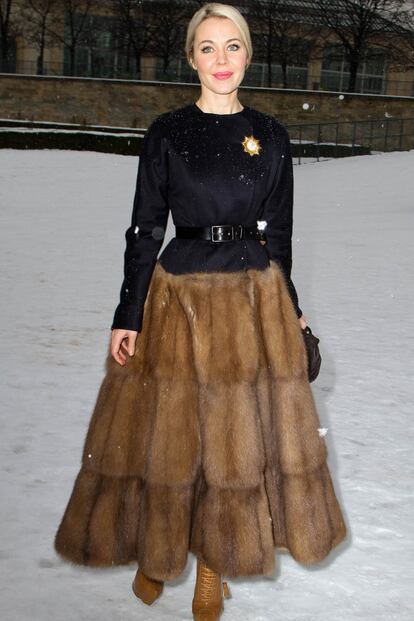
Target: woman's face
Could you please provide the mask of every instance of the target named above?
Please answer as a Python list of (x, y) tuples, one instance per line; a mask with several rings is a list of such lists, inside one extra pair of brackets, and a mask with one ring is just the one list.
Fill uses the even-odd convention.
[(201, 85), (218, 94), (226, 94), (235, 91), (243, 79), (247, 61), (247, 50), (241, 38), (240, 32), (232, 20), (225, 18), (212, 17), (203, 21), (197, 28), (193, 46), (193, 67), (197, 69)]

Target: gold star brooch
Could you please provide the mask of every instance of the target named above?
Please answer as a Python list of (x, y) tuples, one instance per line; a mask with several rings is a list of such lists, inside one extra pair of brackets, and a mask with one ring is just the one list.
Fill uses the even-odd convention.
[(261, 148), (259, 140), (257, 139), (252, 135), (250, 136), (245, 136), (245, 138), (242, 144), (244, 148), (244, 151), (248, 153), (252, 156), (254, 155), (258, 155)]

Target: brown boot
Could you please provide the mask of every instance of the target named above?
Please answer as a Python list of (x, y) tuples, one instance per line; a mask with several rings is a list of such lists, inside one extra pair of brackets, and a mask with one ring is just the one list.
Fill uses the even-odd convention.
[(229, 588), (226, 582), (221, 582), (221, 575), (208, 567), (201, 559), (197, 558), (197, 574), (194, 595), (192, 602), (192, 610), (195, 621), (218, 621), (223, 610), (223, 598), (222, 589), (226, 598), (231, 597)]
[(145, 604), (150, 605), (161, 595), (164, 583), (161, 581), (155, 580), (146, 576), (139, 568), (132, 584), (132, 589), (135, 595), (145, 603)]

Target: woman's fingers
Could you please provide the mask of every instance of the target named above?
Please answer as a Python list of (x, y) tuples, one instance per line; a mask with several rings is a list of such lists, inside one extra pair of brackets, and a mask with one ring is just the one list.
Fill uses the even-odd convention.
[(307, 320), (304, 314), (303, 313), (299, 319), (300, 326), (302, 329), (306, 328), (307, 324)]
[(123, 366), (125, 364), (126, 358), (122, 351), (121, 350), (121, 343), (120, 336), (118, 335), (113, 335), (112, 340), (111, 349), (111, 353), (113, 357), (119, 364)]
[(113, 357), (120, 365), (124, 366), (126, 362), (126, 354), (131, 356), (134, 355), (137, 332), (129, 330), (114, 329), (112, 332), (111, 351)]
[(137, 335), (137, 332), (130, 332), (128, 336), (128, 343), (127, 350), (130, 356), (133, 356), (135, 352), (135, 343)]
[(126, 351), (124, 343), (124, 341), (122, 341), (119, 348), (118, 352), (118, 356), (123, 360), (124, 363), (126, 360)]

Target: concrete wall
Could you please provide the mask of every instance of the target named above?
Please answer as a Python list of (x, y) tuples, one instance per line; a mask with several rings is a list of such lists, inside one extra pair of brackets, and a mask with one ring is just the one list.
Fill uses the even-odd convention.
[[(200, 85), (137, 81), (70, 78), (58, 78), (39, 76), (26, 76), (10, 74), (0, 74), (0, 118), (22, 119), (146, 128), (154, 117), (163, 112), (196, 101), (200, 92)], [(390, 115), (394, 117), (414, 117), (414, 98), (377, 95), (344, 94), (319, 91), (306, 91), (245, 87), (239, 87), (239, 98), (241, 103), (276, 116), (284, 124), (380, 119)]]

